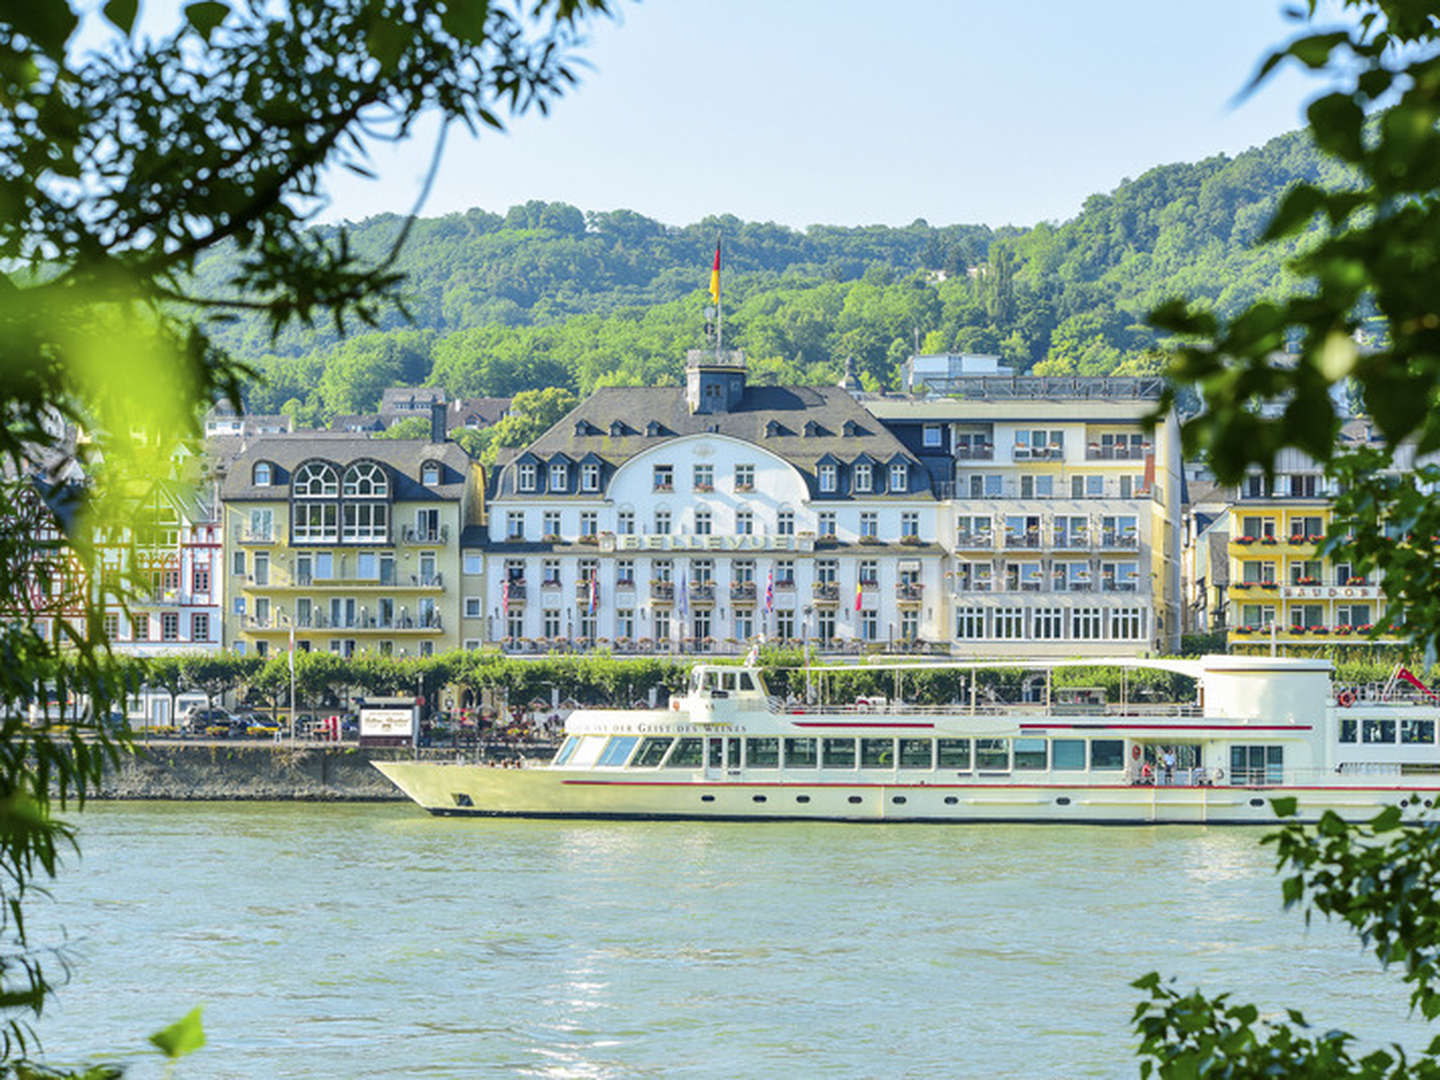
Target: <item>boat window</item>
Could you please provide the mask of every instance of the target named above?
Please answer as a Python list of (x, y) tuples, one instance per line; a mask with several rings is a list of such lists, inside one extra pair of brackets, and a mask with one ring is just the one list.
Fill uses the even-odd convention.
[(733, 672), (724, 672), (722, 675), (722, 685), (724, 689), (732, 691), (738, 689), (737, 673)]
[(623, 766), (639, 741), (639, 736), (618, 736), (611, 738), (597, 762), (598, 766)]
[(690, 683), (692, 691), (701, 689), (704, 683), (704, 673), (699, 670), (692, 671)]
[(727, 767), (731, 769), (742, 769), (742, 749), (743, 739), (735, 737), (726, 739), (727, 749)]
[(696, 768), (701, 766), (703, 762), (703, 738), (679, 738), (675, 747), (664, 765), (669, 768)]
[(1435, 742), (1435, 721), (1426, 719), (1401, 719), (1400, 724), (1400, 735), (1402, 743), (1421, 744), (1427, 744)]
[(933, 740), (927, 738), (899, 740), (899, 763), (901, 768), (908, 769), (931, 769), (933, 765)]
[(1352, 718), (1350, 719), (1344, 719), (1340, 720), (1339, 742), (1344, 743), (1356, 743), (1358, 740), (1358, 721)]
[(746, 754), (746, 759), (750, 768), (779, 768), (779, 739), (775, 737), (756, 737), (747, 739)]
[(1016, 738), (1014, 742), (1014, 769), (1019, 770), (1044, 770), (1047, 766), (1047, 753), (1046, 740), (1042, 738)]
[(567, 764), (587, 767), (595, 764), (607, 741), (607, 737), (602, 735), (585, 735), (579, 737), (578, 743)]
[(865, 767), (874, 767), (891, 768), (895, 765), (894, 746), (894, 738), (864, 738), (860, 740), (861, 746), (861, 764)]
[(785, 762), (786, 768), (814, 768), (817, 764), (817, 740), (813, 738), (786, 738), (784, 742)]
[(713, 737), (708, 740), (707, 766), (711, 768), (722, 768), (724, 764), (724, 739), (717, 737)]
[(1052, 768), (1058, 770), (1085, 770), (1085, 739), (1054, 739), (1051, 744)]
[(1237, 786), (1284, 783), (1284, 772), (1283, 747), (1275, 745), (1232, 745), (1230, 749), (1231, 762), (1230, 783)]
[(967, 770), (971, 769), (971, 743), (969, 739), (950, 739), (942, 738), (937, 740), (937, 748), (938, 764), (940, 768), (950, 769)]
[(558, 765), (564, 765), (575, 751), (579, 741), (578, 737), (572, 736), (568, 736), (551, 764)]
[(640, 749), (632, 763), (633, 767), (655, 768), (659, 766), (674, 740), (669, 737), (646, 737), (642, 743)]
[(1381, 720), (1373, 719), (1365, 719), (1362, 724), (1362, 742), (1367, 743), (1391, 743), (1395, 742), (1396, 726), (1395, 720), (1385, 719)]
[(824, 738), (823, 743), (824, 768), (854, 768), (856, 763), (856, 753), (855, 740), (851, 738)]
[(1109, 769), (1123, 769), (1125, 764), (1124, 749), (1124, 741), (1119, 739), (1092, 739), (1090, 747), (1090, 762), (1092, 770)]
[(749, 671), (742, 671), (739, 676), (739, 688), (742, 690), (755, 690), (756, 688), (753, 676)]
[(1007, 771), (1009, 767), (1009, 740), (1002, 738), (975, 739), (975, 761), (977, 769)]

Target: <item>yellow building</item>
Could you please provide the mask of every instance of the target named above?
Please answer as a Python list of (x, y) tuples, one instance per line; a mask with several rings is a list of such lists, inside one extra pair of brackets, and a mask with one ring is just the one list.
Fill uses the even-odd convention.
[(1245, 478), (1229, 511), (1229, 645), (1278, 643), (1292, 648), (1337, 642), (1369, 643), (1367, 633), (1384, 607), (1377, 575), (1361, 576), (1348, 564), (1322, 557), (1318, 549), (1330, 525), (1332, 484), (1315, 463), (1295, 450), (1281, 453), (1273, 483), (1258, 474)]
[[(225, 645), (238, 652), (262, 655), (287, 648), (292, 629), (299, 650), (427, 656), (468, 645), (465, 592), (484, 587), (482, 577), (463, 575), (459, 539), (464, 526), (477, 523), (481, 502), (480, 470), (460, 447), (441, 439), (395, 440), (312, 433), (257, 438), (230, 463), (221, 491), (224, 527)], [(483, 598), (474, 598), (475, 616), (483, 607)]]

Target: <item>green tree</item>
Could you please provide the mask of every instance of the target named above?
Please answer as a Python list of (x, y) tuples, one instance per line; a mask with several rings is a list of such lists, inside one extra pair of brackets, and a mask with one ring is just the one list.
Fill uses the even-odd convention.
[(431, 429), (430, 421), (424, 417), (407, 417), (393, 423), (380, 434), (379, 438), (394, 439), (420, 439), (429, 437)]
[(579, 404), (575, 394), (563, 388), (550, 387), (545, 389), (524, 391), (514, 397), (508, 414), (491, 428), (492, 434), (485, 452), (493, 462), (495, 452), (501, 447), (522, 447), (535, 440)]
[[(76, 834), (52, 812), (86, 796), (127, 745), (92, 723), (133, 690), (130, 667), (109, 655), (97, 594), (83, 583), (101, 578), (97, 547), (128, 544), (125, 511), (134, 493), (166, 475), (181, 444), (196, 437), (198, 409), (221, 397), (240, 408), (242, 382), (251, 372), (224, 356), (211, 335), (222, 318), (246, 311), (268, 332), (322, 319), (344, 328), (402, 311), (395, 259), (411, 228), (401, 219), (384, 248), (364, 258), (351, 247), (348, 228), (307, 231), (306, 217), (324, 204), (323, 177), (335, 166), (364, 172), (367, 143), (409, 137), (417, 123), (501, 127), (501, 114), (546, 106), (572, 82), (571, 59), (585, 24), (608, 10), (607, 0), (539, 0), (520, 12), (469, 0), (434, 5), (406, 0), (292, 0), (281, 7), (210, 0), (184, 4), (170, 32), (134, 34), (137, 2), (113, 0), (102, 8), (53, 1), (0, 8), (0, 126), (5, 132), (5, 167), (0, 172), (0, 413), (0, 592), (6, 609), (0, 627), (0, 932), (0, 1072), (29, 1075), (27, 1025), (51, 994), (50, 977), (26, 939), (25, 904)], [(202, 1041), (196, 1015), (153, 1039), (174, 1057)], [(82, 11), (106, 23), (94, 48), (75, 39)]]
[[(1262, 62), (1256, 84), (1288, 60), (1331, 78), (1332, 86), (1308, 106), (1309, 131), (1317, 146), (1341, 164), (1348, 183), (1296, 183), (1280, 201), (1261, 237), (1266, 243), (1289, 243), (1319, 221), (1319, 238), (1289, 262), (1304, 288), (1294, 297), (1259, 300), (1226, 320), (1203, 303), (1171, 302), (1155, 312), (1155, 325), (1183, 337), (1172, 371), (1180, 385), (1197, 389), (1203, 409), (1181, 429), (1188, 453), (1205, 454), (1220, 480), (1234, 482), (1253, 467), (1272, 474), (1280, 449), (1295, 446), (1324, 464), (1345, 486), (1323, 551), (1358, 568), (1383, 568), (1388, 618), (1399, 620), (1430, 657), (1440, 639), (1440, 505), (1427, 490), (1440, 473), (1425, 465), (1398, 479), (1383, 472), (1406, 443), (1421, 454), (1440, 450), (1440, 322), (1433, 310), (1440, 265), (1440, 62), (1434, 6), (1397, 0), (1348, 0), (1349, 26), (1303, 33)], [(1400, 808), (1389, 808), (1367, 825), (1352, 826), (1327, 813), (1313, 830), (1287, 823), (1273, 838), (1281, 867), (1292, 872), (1283, 883), (1284, 902), (1345, 921), (1384, 965), (1399, 964), (1411, 989), (1410, 1005), (1428, 1020), (1440, 1016), (1435, 966), (1440, 955), (1440, 824), (1430, 817), (1402, 828)], [(1135, 984), (1149, 995), (1136, 1012), (1144, 1074), (1171, 1077), (1297, 1076), (1440, 1077), (1440, 1039), (1409, 1059), (1395, 1049), (1352, 1056), (1353, 1036), (1337, 1031), (1316, 1035), (1295, 1010), (1284, 1022), (1260, 1021), (1255, 1006), (1234, 1003), (1225, 995), (1181, 994), (1152, 973)], [(1349, 449), (1340, 444), (1332, 388), (1350, 379), (1385, 440), (1381, 448)], [(1295, 800), (1274, 800), (1281, 817), (1295, 813)], [(1367, 349), (1356, 344), (1362, 329), (1373, 338)]]

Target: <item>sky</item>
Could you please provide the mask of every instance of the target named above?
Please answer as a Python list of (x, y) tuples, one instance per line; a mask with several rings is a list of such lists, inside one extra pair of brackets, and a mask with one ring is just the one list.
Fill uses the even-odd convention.
[[(1302, 124), (1303, 102), (1320, 90), (1314, 80), (1288, 73), (1243, 102), (1236, 99), (1267, 49), (1298, 31), (1274, 0), (1090, 0), (912, 0), (892, 6), (857, 0), (619, 0), (619, 20), (597, 25), (583, 53), (591, 68), (548, 116), (522, 116), (503, 134), (451, 137), (425, 216), (479, 207), (496, 212), (533, 198), (566, 201), (586, 210), (631, 209), (670, 224), (684, 224), (716, 212), (785, 224), (966, 223), (1027, 225), (1072, 217), (1090, 194), (1106, 191), (1156, 165), (1236, 153)], [(431, 144), (423, 138), (375, 158), (379, 181), (335, 174), (324, 220), (358, 220), (375, 213), (409, 211), (420, 188)]]

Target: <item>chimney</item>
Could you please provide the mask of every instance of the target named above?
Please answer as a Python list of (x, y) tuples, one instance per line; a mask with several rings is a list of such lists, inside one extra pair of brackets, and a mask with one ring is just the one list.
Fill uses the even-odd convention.
[(430, 436), (430, 441), (437, 444), (444, 443), (446, 439), (446, 405), (439, 402), (432, 402), (430, 406), (431, 429)]

